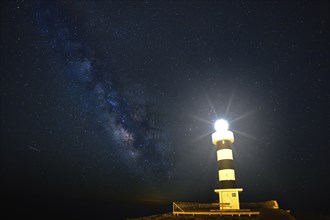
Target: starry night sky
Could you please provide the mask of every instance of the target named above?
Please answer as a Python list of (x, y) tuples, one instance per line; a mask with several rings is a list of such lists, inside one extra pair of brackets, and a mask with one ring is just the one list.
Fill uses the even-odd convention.
[(330, 177), (328, 173), (330, 156), (329, 119), (330, 26), (328, 1), (293, 2), (195, 1), (74, 1), (1, 1), (1, 188), (2, 198), (82, 198), (134, 202), (154, 201), (158, 202), (189, 201), (214, 202), (218, 197), (213, 191), (218, 185), (215, 147), (210, 143), (214, 120), (226, 117), (236, 138), (233, 147), (237, 186), (242, 187), (241, 200), (247, 202), (277, 199), (280, 205), (290, 209), (303, 209), (309, 206), (316, 210), (326, 210), (326, 204), (317, 204), (329, 193)]

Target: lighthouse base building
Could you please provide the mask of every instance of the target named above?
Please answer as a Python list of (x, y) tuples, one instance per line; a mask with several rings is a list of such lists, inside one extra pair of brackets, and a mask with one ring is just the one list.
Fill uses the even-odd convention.
[(220, 125), (218, 129), (216, 124), (216, 131), (212, 135), (212, 142), (216, 147), (217, 154), (218, 176), (219, 176), (220, 188), (214, 190), (219, 196), (219, 205), (220, 210), (240, 210), (239, 196), (239, 192), (241, 192), (244, 190), (241, 188), (236, 188), (235, 179), (235, 173), (233, 161), (232, 143), (234, 142), (234, 136), (232, 132), (227, 130), (228, 126), (229, 125), (221, 126), (221, 120)]
[(220, 210), (238, 210), (240, 209), (239, 196), (239, 192), (243, 191), (243, 189), (241, 188), (234, 188), (232, 189), (215, 189), (214, 191), (219, 194), (219, 202)]

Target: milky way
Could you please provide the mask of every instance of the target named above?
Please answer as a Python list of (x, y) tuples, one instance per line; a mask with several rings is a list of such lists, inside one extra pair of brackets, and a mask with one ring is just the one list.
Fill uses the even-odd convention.
[(54, 52), (54, 59), (57, 65), (62, 65), (69, 81), (73, 82), (74, 87), (72, 90), (80, 91), (80, 99), (81, 111), (90, 113), (94, 117), (89, 120), (95, 121), (95, 126), (100, 127), (107, 137), (109, 148), (119, 154), (122, 160), (127, 165), (132, 167), (131, 172), (139, 173), (143, 172), (148, 173), (153, 171), (166, 170), (166, 176), (170, 171), (170, 166), (167, 161), (167, 148), (169, 144), (166, 137), (166, 132), (164, 128), (164, 122), (160, 116), (161, 112), (158, 111), (154, 103), (148, 99), (144, 91), (143, 85), (133, 84), (126, 85), (125, 78), (116, 78), (113, 70), (105, 68), (103, 62), (107, 62), (107, 66), (111, 66), (111, 59), (99, 61), (95, 57), (95, 53), (92, 46), (86, 43), (82, 34), (89, 34), (83, 32), (77, 24), (70, 20), (70, 17), (60, 10), (56, 4), (45, 5), (40, 3), (35, 7), (34, 16), (37, 30), (42, 37), (43, 44)]
[[(330, 178), (328, 174), (329, 160), (329, 56), (329, 1), (288, 1), (281, 3), (274, 1), (114, 1), (38, 1), (17, 0), (13, 1), (1, 1), (0, 25), (1, 71), (0, 79), (1, 87), (1, 140), (0, 167), (4, 204), (14, 207), (10, 214), (23, 210), (42, 211), (44, 201), (52, 201), (62, 193), (63, 198), (56, 200), (64, 207), (72, 207), (68, 199), (82, 197), (115, 201), (124, 199), (128, 201), (145, 200), (216, 202), (218, 198), (214, 191), (219, 186), (216, 153), (210, 134), (214, 131), (213, 122), (219, 117), (227, 119), (235, 136), (234, 148), (236, 185), (245, 189), (240, 196), (242, 202), (278, 200), (281, 208), (293, 210), (328, 210), (326, 203), (306, 204), (306, 198), (312, 201), (322, 201), (323, 195), (329, 193)], [(105, 206), (105, 213), (109, 213), (109, 206)], [(58, 209), (59, 205), (46, 205)]]

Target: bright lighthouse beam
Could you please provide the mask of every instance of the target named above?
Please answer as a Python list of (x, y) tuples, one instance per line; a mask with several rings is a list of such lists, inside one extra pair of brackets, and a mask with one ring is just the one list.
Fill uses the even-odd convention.
[(216, 131), (224, 131), (228, 130), (228, 128), (229, 126), (227, 121), (223, 119), (220, 119), (216, 121), (214, 125), (214, 127)]

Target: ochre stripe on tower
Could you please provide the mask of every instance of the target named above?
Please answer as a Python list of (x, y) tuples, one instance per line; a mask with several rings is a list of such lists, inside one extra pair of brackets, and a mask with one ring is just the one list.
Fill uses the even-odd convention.
[(219, 140), (216, 145), (216, 149), (218, 150), (225, 149), (232, 149), (231, 145), (232, 145), (231, 141), (227, 140)]
[(219, 160), (221, 161), (217, 161), (218, 170), (227, 169), (234, 169), (234, 165), (233, 160)]
[(224, 181), (220, 181), (220, 188), (223, 189), (236, 188), (236, 185), (235, 180), (226, 180)]

